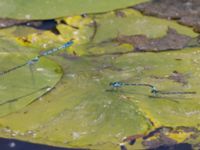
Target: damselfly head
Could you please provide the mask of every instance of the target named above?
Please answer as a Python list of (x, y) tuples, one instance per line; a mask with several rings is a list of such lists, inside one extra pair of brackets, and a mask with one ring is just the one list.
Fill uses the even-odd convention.
[(75, 41), (71, 40), (66, 43), (64, 45), (65, 48), (71, 46), (74, 42)]
[(28, 65), (32, 65), (39, 61), (40, 58), (41, 57), (37, 56), (27, 62)]
[(151, 92), (154, 96), (159, 92), (156, 88), (156, 87), (153, 86), (151, 90)]
[(117, 82), (119, 81), (115, 82), (110, 82), (109, 85), (113, 87), (120, 87), (124, 84), (121, 82)]

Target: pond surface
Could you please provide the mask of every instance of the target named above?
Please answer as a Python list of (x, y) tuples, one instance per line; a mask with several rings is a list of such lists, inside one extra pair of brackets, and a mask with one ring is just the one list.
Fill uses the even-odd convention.
[[(1, 76), (0, 81), (0, 133), (1, 137), (14, 138), (30, 142), (67, 147), (97, 149), (119, 149), (119, 144), (124, 143), (130, 149), (145, 149), (166, 148), (166, 146), (188, 146), (199, 147), (200, 130), (200, 104), (199, 99), (200, 79), (200, 53), (197, 35), (191, 28), (183, 26), (173, 21), (144, 16), (135, 10), (130, 8), (99, 14), (88, 14), (84, 16), (74, 16), (55, 19), (58, 35), (48, 30), (43, 31), (24, 26), (15, 26), (1, 30), (0, 35), (0, 69), (3, 71), (21, 64), (35, 57), (44, 50), (58, 47), (72, 38), (74, 39), (74, 45), (44, 58), (33, 66), (32, 70), (27, 66), (22, 67)], [(130, 86), (111, 87), (110, 82), (125, 83)], [(148, 137), (144, 138), (158, 128), (159, 132)], [(158, 91), (152, 95), (152, 86)], [(137, 86), (140, 85), (153, 85), (151, 86)], [(159, 53), (159, 49), (164, 51)]]
[(68, 148), (64, 148), (52, 146), (40, 144), (36, 144), (22, 141), (13, 139), (10, 139), (0, 138), (0, 146), (2, 150), (80, 150), (82, 149)]

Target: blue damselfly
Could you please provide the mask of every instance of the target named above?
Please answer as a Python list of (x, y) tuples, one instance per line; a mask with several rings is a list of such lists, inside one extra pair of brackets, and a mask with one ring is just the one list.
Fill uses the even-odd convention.
[(73, 40), (71, 40), (61, 46), (60, 47), (45, 51), (37, 56), (36, 56), (33, 58), (22, 64), (16, 66), (7, 70), (0, 72), (0, 74), (1, 76), (16, 70), (21, 68), (27, 65), (30, 66), (31, 66), (38, 62), (40, 59), (42, 57), (50, 55), (58, 51), (71, 46), (73, 44)]
[(142, 83), (128, 83), (117, 81), (116, 82), (112, 82), (108, 84), (114, 89), (117, 89), (122, 87), (125, 86), (143, 86), (150, 87), (151, 91), (150, 92), (155, 96), (157, 96), (159, 94), (164, 94), (166, 95), (169, 94), (167, 95), (172, 94), (196, 94), (196, 92), (189, 92), (173, 91), (163, 91), (157, 90), (157, 89), (154, 85), (150, 84)]

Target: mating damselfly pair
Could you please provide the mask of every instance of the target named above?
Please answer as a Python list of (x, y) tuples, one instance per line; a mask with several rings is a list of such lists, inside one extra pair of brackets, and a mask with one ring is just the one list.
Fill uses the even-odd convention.
[(151, 84), (139, 83), (128, 83), (117, 81), (116, 82), (112, 82), (108, 84), (113, 88), (111, 89), (116, 89), (120, 88), (124, 86), (141, 86), (148, 87), (152, 90), (150, 90), (151, 94), (153, 94), (153, 96), (156, 96), (160, 94), (164, 95), (177, 94), (196, 94), (196, 92), (184, 91), (162, 91), (158, 90), (155, 86)]

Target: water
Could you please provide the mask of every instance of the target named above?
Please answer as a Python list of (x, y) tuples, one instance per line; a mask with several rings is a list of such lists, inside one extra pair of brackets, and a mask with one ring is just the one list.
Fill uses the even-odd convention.
[(31, 143), (18, 140), (12, 139), (0, 138), (0, 149), (3, 150), (82, 150), (84, 149), (76, 148), (65, 148), (52, 146), (48, 145), (40, 144)]

